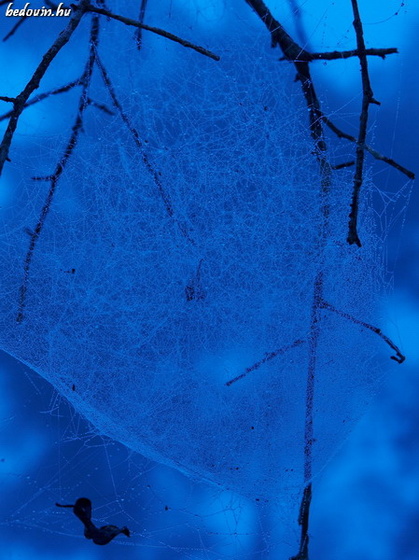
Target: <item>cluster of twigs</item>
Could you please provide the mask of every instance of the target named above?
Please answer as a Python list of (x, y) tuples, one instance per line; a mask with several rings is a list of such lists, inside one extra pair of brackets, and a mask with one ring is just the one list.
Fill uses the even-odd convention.
[[(363, 183), (365, 153), (367, 152), (413, 179), (414, 174), (392, 159), (379, 153), (366, 143), (369, 106), (376, 103), (371, 86), (368, 71), (368, 56), (386, 57), (397, 52), (395, 48), (367, 49), (364, 42), (363, 31), (357, 0), (351, 0), (354, 17), (354, 26), (357, 48), (349, 51), (336, 51), (324, 53), (310, 53), (298, 44), (275, 18), (262, 0), (245, 0), (257, 15), (270, 33), (272, 47), (279, 47), (284, 55), (280, 58), (293, 64), (309, 111), (309, 128), (314, 144), (314, 151), (320, 167), (323, 232), (322, 243), (326, 241), (328, 226), (328, 195), (333, 170), (351, 165), (355, 166), (347, 239), (348, 243), (362, 247), (358, 232), (359, 199)], [(81, 0), (76, 4), (72, 4), (72, 14), (67, 25), (48, 50), (23, 90), (15, 97), (1, 96), (0, 100), (12, 104), (12, 109), (0, 116), (0, 120), (9, 120), (0, 148), (0, 175), (9, 157), (10, 148), (20, 117), (25, 109), (54, 95), (65, 93), (77, 87), (81, 87), (76, 117), (68, 141), (52, 175), (34, 178), (50, 182), (50, 187), (38, 220), (33, 230), (29, 231), (29, 246), (24, 263), (24, 273), (19, 295), (17, 322), (23, 321), (32, 260), (37, 243), (45, 224), (59, 180), (77, 145), (78, 140), (83, 130), (83, 120), (87, 107), (93, 106), (108, 113), (113, 113), (106, 105), (93, 101), (89, 95), (93, 69), (97, 67), (116, 111), (129, 131), (141, 155), (143, 163), (151, 176), (168, 214), (176, 223), (183, 236), (194, 246), (194, 241), (190, 236), (185, 225), (177, 219), (169, 194), (165, 191), (158, 172), (153, 168), (145, 151), (139, 135), (117, 97), (109, 75), (98, 54), (99, 30), (99, 16), (105, 17), (135, 28), (137, 45), (140, 49), (143, 41), (143, 31), (154, 33), (217, 61), (221, 58), (204, 48), (164, 30), (144, 24), (147, 0), (141, 0), (138, 21), (107, 10), (101, 0), (95, 5), (86, 0)], [(380, 336), (397, 354), (391, 357), (400, 363), (405, 359), (394, 343), (377, 328), (347, 314), (325, 302), (322, 264), (321, 262), (314, 283), (309, 336), (267, 354), (242, 374), (226, 383), (231, 385), (266, 362), (307, 341), (309, 350), (305, 410), (304, 477), (305, 487), (300, 513), (301, 539), (298, 553), (292, 560), (308, 560), (308, 532), (311, 497), (314, 383), (316, 371), (316, 361), (322, 309), (331, 311)], [(363, 93), (358, 135), (354, 137), (341, 130), (322, 112), (310, 70), (310, 64), (318, 60), (340, 60), (355, 56), (360, 60)], [(50, 91), (34, 95), (52, 62), (64, 46), (68, 43), (83, 17), (93, 13), (87, 62), (80, 78)], [(356, 144), (355, 161), (332, 166), (328, 160), (324, 124), (338, 136)], [(23, 17), (8, 32), (4, 40), (10, 39), (27, 18)], [(48, 0), (46, 4), (52, 7), (57, 7)], [(7, 3), (1, 0), (0, 5)]]

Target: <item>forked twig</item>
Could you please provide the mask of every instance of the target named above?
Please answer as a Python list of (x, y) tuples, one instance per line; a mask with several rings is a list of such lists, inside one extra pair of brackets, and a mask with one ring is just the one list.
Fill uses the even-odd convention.
[(96, 54), (96, 63), (101, 73), (103, 81), (109, 93), (113, 104), (131, 135), (140, 153), (144, 165), (156, 186), (160, 196), (163, 201), (166, 211), (170, 218), (174, 221), (184, 237), (190, 243), (195, 246), (196, 242), (189, 234), (185, 225), (176, 218), (172, 202), (169, 193), (165, 190), (159, 174), (153, 167), (144, 148), (143, 144), (138, 131), (133, 125), (117, 97), (115, 89), (110, 79), (108, 72), (98, 56)]
[[(296, 43), (279, 22), (275, 20), (263, 0), (245, 0), (252, 8), (267, 28), (271, 35), (271, 43), (273, 47), (278, 46), (282, 49), (285, 59), (294, 64), (297, 72), (297, 78), (301, 83), (309, 114), (309, 125), (315, 148), (314, 152), (319, 163), (321, 182), (321, 214), (322, 220), (319, 246), (320, 250), (326, 246), (329, 224), (329, 209), (328, 194), (330, 189), (332, 168), (326, 156), (326, 143), (322, 124), (324, 120), (309, 68), (309, 62), (326, 57), (322, 52), (314, 56)], [(300, 514), (300, 523), (302, 527), (299, 551), (293, 560), (308, 560), (308, 524), (311, 495), (313, 429), (314, 392), (321, 317), (324, 298), (324, 281), (321, 261), (314, 282), (310, 326), (310, 333), (308, 338), (309, 350), (306, 389), (304, 444), (304, 477), (305, 487)], [(363, 165), (369, 103), (375, 103), (369, 80), (367, 62), (367, 54), (382, 56), (393, 53), (392, 49), (378, 52), (367, 52), (363, 40), (362, 27), (358, 13), (355, 24), (357, 38), (357, 48), (355, 52), (344, 51), (340, 57), (335, 53), (328, 55), (330, 59), (345, 58), (356, 55), (360, 58), (363, 74), (363, 110), (361, 115), (360, 130), (357, 142), (356, 159), (356, 168), (354, 180), (356, 199), (352, 201), (351, 212), (357, 215), (359, 192), (363, 178)], [(351, 238), (347, 237), (349, 242), (360, 242), (357, 234)], [(355, 13), (357, 10), (356, 0), (352, 0)], [(379, 329), (374, 330), (388, 342)], [(351, 231), (356, 233), (356, 218), (353, 222), (355, 226)], [(395, 358), (399, 362), (399, 352)], [(360, 324), (369, 327), (362, 322), (356, 322)]]
[[(38, 103), (51, 96), (63, 93), (69, 91), (75, 87), (81, 85), (80, 79), (77, 79), (64, 86), (43, 93), (35, 96), (31, 99), (26, 102), (24, 106), (24, 109)], [(0, 122), (8, 118), (13, 114), (13, 110), (12, 110), (0, 116)], [(0, 100), (6, 101), (15, 102), (15, 98), (10, 98), (0, 97)]]
[(298, 346), (302, 344), (307, 341), (302, 339), (298, 339), (291, 344), (285, 346), (275, 351), (266, 353), (264, 357), (260, 360), (256, 362), (251, 366), (247, 367), (243, 373), (239, 375), (225, 383), (226, 386), (230, 386), (240, 380), (247, 376), (251, 372), (256, 370), (264, 364), (280, 355), (282, 355), (289, 350)]
[(87, 4), (87, 0), (81, 0), (79, 6), (73, 10), (70, 20), (67, 26), (59, 35), (53, 44), (45, 54), (30, 80), (20, 94), (16, 97), (12, 113), (0, 147), (0, 176), (5, 162), (8, 159), (10, 146), (20, 117), (31, 94), (39, 87), (41, 80), (48, 69), (51, 63), (58, 53), (70, 39), (75, 30), (78, 26), (84, 13), (84, 8)]
[(369, 77), (367, 56), (363, 34), (363, 29), (358, 7), (357, 0), (351, 0), (354, 16), (353, 26), (356, 34), (358, 57), (360, 61), (363, 94), (359, 130), (357, 141), (356, 154), (356, 168), (354, 178), (354, 184), (350, 208), (349, 221), (349, 227), (347, 240), (349, 244), (355, 244), (361, 247), (361, 242), (358, 233), (359, 194), (363, 183), (363, 173), (365, 153), (364, 146), (366, 141), (368, 117), (369, 108), (370, 104), (379, 104), (374, 98)]
[[(320, 235), (320, 248), (324, 247), (326, 243), (329, 224), (329, 202), (328, 197), (331, 185), (332, 167), (326, 155), (327, 147), (322, 124), (320, 105), (311, 75), (309, 64), (310, 54), (296, 43), (273, 16), (262, 0), (246, 0), (270, 31), (272, 46), (279, 45), (286, 59), (293, 63), (297, 72), (297, 78), (301, 83), (302, 91), (308, 108), (310, 133), (314, 143), (314, 152), (319, 165), (321, 186), (320, 195), (321, 206), (320, 211), (322, 221)], [(310, 330), (308, 338), (308, 357), (306, 387), (304, 429), (304, 483), (306, 488), (310, 485), (312, 477), (313, 420), (315, 381), (318, 349), (320, 333), (320, 303), (323, 298), (324, 286), (323, 272), (320, 265), (314, 280), (310, 320)], [(308, 554), (308, 533), (302, 531), (300, 543), (298, 560), (307, 560)], [(306, 509), (308, 532), (308, 524), (309, 508)], [(301, 557), (301, 551), (307, 554)]]
[[(415, 179), (415, 174), (392, 159), (379, 153), (378, 151), (366, 144), (364, 144), (363, 149), (369, 152), (375, 159), (380, 160), (384, 162), (393, 167), (404, 174), (410, 179)], [(321, 118), (330, 129), (340, 138), (344, 138), (352, 142), (357, 143), (357, 139), (353, 136), (343, 131), (336, 126), (329, 118), (322, 114)]]
[[(48, 69), (51, 63), (58, 53), (70, 39), (85, 13), (90, 12), (103, 15), (134, 27), (144, 29), (178, 43), (185, 47), (190, 48), (216, 61), (220, 60), (219, 56), (204, 48), (196, 45), (162, 29), (148, 26), (126, 17), (115, 14), (105, 9), (91, 5), (88, 0), (81, 0), (78, 5), (72, 5), (72, 14), (69, 22), (67, 26), (59, 35), (52, 45), (45, 54), (33, 75), (21, 93), (15, 99), (3, 97), (2, 99), (12, 101), (14, 106), (13, 110), (7, 114), (10, 119), (2, 140), (0, 147), (0, 177), (6, 161), (10, 161), (9, 156), (9, 152), (12, 140), (21, 114), (28, 105), (28, 100), (32, 93), (38, 88), (45, 73)], [(45, 96), (37, 99), (34, 103), (46, 98), (47, 94), (41, 94)]]
[(335, 313), (344, 318), (373, 332), (379, 336), (396, 354), (390, 358), (400, 364), (404, 362), (406, 358), (401, 352), (395, 343), (387, 336), (383, 333), (381, 329), (356, 318), (349, 314), (338, 309), (331, 304), (325, 301), (321, 301), (321, 309), (326, 309)]
[[(80, 134), (82, 130), (84, 113), (89, 104), (88, 92), (92, 76), (98, 39), (99, 28), (98, 17), (94, 16), (92, 22), (90, 41), (89, 57), (84, 71), (80, 81), (82, 84), (82, 92), (79, 101), (77, 114), (68, 143), (65, 148), (62, 156), (56, 166), (52, 175), (42, 179), (50, 181), (50, 186), (46, 200), (41, 210), (40, 216), (33, 231), (28, 231), (30, 239), (29, 246), (24, 262), (24, 271), (23, 280), (19, 290), (18, 310), (16, 320), (20, 324), (24, 318), (24, 310), (26, 305), (27, 289), (30, 276), (31, 266), (34, 253), (36, 246), (42, 231), (54, 197), (59, 180), (76, 146)], [(43, 178), (35, 178), (39, 181)]]

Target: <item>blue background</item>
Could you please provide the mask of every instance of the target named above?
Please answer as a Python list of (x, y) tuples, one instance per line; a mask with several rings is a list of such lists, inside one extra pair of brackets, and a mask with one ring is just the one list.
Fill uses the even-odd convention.
[[(262, 512), (242, 498), (186, 479), (182, 475), (131, 453), (125, 448), (96, 434), (42, 378), (5, 354), (1, 354), (0, 447), (0, 506), (1, 558), (81, 559), (147, 558), (268, 558), (271, 542), (294, 541), (298, 533), (281, 537), (281, 520), (272, 512)], [(401, 347), (408, 359), (402, 367), (392, 367), (373, 405), (315, 482), (311, 522), (311, 559), (371, 560), (416, 559), (419, 555), (416, 533), (419, 519), (418, 422), (419, 388), (417, 378), (419, 356), (417, 339), (419, 314), (417, 192), (406, 184), (405, 178), (375, 162), (371, 172), (380, 192), (403, 193), (397, 206), (400, 217), (388, 236), (388, 268), (394, 272), (394, 287), (385, 302), (386, 331)], [(418, 46), (414, 31), (419, 22), (419, 9), (412, 3), (388, 2), (384, 9), (379, 2), (359, 2), (369, 46), (397, 46), (401, 54), (371, 63), (371, 78), (376, 97), (383, 103), (381, 109), (372, 112), (375, 127), (370, 134), (370, 143), (417, 173), (419, 146), (417, 137), (419, 84), (416, 57)], [(1, 95), (11, 95), (20, 89), (62, 23), (31, 19), (0, 50), (0, 65), (9, 71), (2, 81)], [(355, 134), (360, 100), (357, 60), (316, 65), (317, 88), (323, 102), (339, 111), (341, 121)], [(338, 7), (328, 2), (303, 2), (303, 36), (312, 50), (333, 50), (353, 37), (348, 2), (340, 2)], [(83, 538), (80, 523), (69, 511), (55, 508), (55, 501), (69, 502), (84, 494), (93, 500), (94, 516), (99, 524), (112, 523), (129, 526), (134, 536), (129, 540), (122, 536), (106, 547), (97, 547)], [(216, 2), (194, 1), (189, 6), (214, 26), (221, 10)], [(299, 22), (288, 13), (290, 3), (270, 2), (271, 10), (297, 35)], [(14, 23), (0, 15), (0, 28), (3, 37)], [(1, 188), (2, 205), (7, 204), (11, 184)], [(37, 126), (31, 122), (21, 135), (33, 134)], [(280, 558), (280, 544), (270, 556)], [(410, 207), (405, 208), (410, 191)], [(383, 221), (390, 216), (384, 210)]]

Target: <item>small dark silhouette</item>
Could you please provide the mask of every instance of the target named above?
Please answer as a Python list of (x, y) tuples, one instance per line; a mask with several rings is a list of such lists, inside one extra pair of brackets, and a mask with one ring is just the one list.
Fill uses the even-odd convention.
[(74, 505), (63, 505), (56, 502), (56, 507), (73, 508), (74, 514), (78, 517), (85, 527), (84, 535), (87, 539), (91, 539), (96, 545), (106, 545), (118, 535), (123, 534), (130, 538), (130, 530), (126, 527), (118, 528), (117, 526), (111, 525), (107, 525), (97, 528), (91, 520), (92, 512), (92, 505), (90, 500), (86, 498), (78, 498)]
[(194, 300), (204, 300), (206, 296), (206, 293), (202, 285), (201, 276), (201, 267), (203, 260), (202, 258), (199, 262), (196, 273), (190, 280), (188, 285), (186, 286), (185, 291), (186, 299), (188, 302)]

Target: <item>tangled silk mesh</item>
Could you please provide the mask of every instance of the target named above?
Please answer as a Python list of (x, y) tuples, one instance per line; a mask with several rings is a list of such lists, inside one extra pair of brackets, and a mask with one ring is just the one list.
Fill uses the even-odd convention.
[[(138, 54), (129, 31), (118, 23), (108, 21), (99, 51), (129, 121), (138, 130), (144, 148), (141, 152), (116, 110), (112, 117), (89, 107), (80, 140), (61, 180), (31, 263), (23, 322), (16, 323), (19, 291), (23, 281), (23, 264), (28, 248), (27, 228), (35, 226), (49, 186), (24, 179), (19, 206), (9, 213), (2, 231), (1, 346), (49, 380), (98, 430), (146, 456), (250, 497), (267, 499), (298, 490), (303, 485), (305, 407), (309, 352), (308, 342), (315, 276), (322, 267), (327, 302), (361, 320), (374, 322), (375, 246), (366, 209), (361, 210), (363, 250), (345, 244), (351, 185), (343, 171), (336, 172), (330, 192), (330, 230), (325, 242), (321, 236), (320, 179), (308, 132), (306, 115), (291, 69), (278, 62), (278, 52), (269, 49), (264, 31), (242, 19), (235, 23), (235, 34), (206, 36), (197, 24), (193, 29), (194, 42), (207, 44), (222, 57), (219, 63), (153, 35)], [(367, 404), (377, 378), (377, 344), (373, 334), (339, 315), (324, 310), (321, 317), (315, 376), (313, 472), (317, 473)], [(95, 69), (92, 98), (113, 105)], [(55, 148), (49, 161), (29, 172), (37, 176), (55, 165), (59, 157)], [(226, 383), (260, 362), (264, 362), (228, 387)], [(176, 28), (173, 18), (165, 22), (163, 12), (160, 27)], [(58, 145), (69, 132), (63, 129)]]

